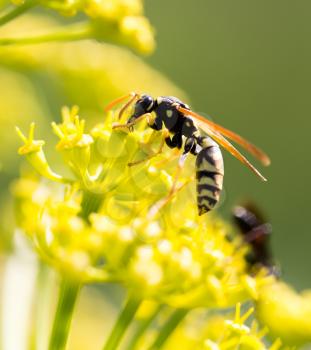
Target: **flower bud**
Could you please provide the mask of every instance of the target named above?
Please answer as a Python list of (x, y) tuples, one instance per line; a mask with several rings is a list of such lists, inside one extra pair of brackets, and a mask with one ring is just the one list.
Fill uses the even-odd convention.
[(18, 127), (16, 127), (16, 131), (18, 135), (25, 144), (19, 148), (18, 152), (20, 155), (24, 155), (31, 165), (37, 170), (39, 174), (51, 180), (56, 181), (62, 182), (64, 179), (59, 175), (52, 171), (46, 159), (44, 152), (42, 148), (45, 143), (43, 140), (34, 140), (34, 135), (35, 123), (31, 123), (30, 129), (28, 138), (24, 135)]

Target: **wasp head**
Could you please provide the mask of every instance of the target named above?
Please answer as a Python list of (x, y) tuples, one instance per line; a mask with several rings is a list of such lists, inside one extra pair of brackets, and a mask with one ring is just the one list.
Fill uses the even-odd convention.
[(134, 121), (138, 118), (144, 114), (149, 113), (150, 113), (153, 111), (155, 103), (154, 99), (151, 96), (147, 95), (142, 95), (137, 101), (135, 104), (134, 108), (134, 112), (132, 116), (129, 118), (128, 123), (130, 123)]

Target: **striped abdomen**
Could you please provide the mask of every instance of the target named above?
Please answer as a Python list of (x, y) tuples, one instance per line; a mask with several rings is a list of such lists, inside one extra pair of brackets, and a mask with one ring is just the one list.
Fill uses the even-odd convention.
[(218, 145), (208, 137), (205, 137), (202, 146), (202, 150), (198, 153), (196, 161), (197, 194), (197, 201), (199, 216), (213, 209), (218, 202), (223, 185), (224, 167), (222, 154)]

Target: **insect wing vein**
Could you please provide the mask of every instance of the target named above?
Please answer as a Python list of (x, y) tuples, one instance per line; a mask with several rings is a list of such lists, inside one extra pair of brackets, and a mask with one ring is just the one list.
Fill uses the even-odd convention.
[(205, 124), (199, 120), (197, 120), (198, 126), (207, 134), (218, 143), (228, 151), (235, 157), (245, 165), (253, 172), (263, 181), (267, 181), (265, 177), (248, 161), (246, 157), (241, 154), (227, 139), (218, 132), (211, 129)]
[(204, 125), (213, 131), (221, 134), (235, 142), (241, 146), (259, 160), (263, 165), (268, 166), (270, 163), (270, 159), (267, 154), (266, 154), (260, 149), (256, 146), (250, 142), (234, 132), (230, 130), (225, 128), (218, 124), (213, 122), (194, 112), (183, 108), (184, 107), (178, 107), (178, 110), (187, 115), (189, 115), (194, 118), (196, 122), (200, 123), (200, 127), (204, 130), (204, 127), (201, 125)]

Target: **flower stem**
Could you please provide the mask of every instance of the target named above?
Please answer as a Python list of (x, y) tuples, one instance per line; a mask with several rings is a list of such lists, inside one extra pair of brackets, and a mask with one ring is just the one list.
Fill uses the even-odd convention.
[(74, 307), (81, 287), (80, 283), (69, 280), (64, 278), (60, 286), (58, 303), (51, 336), (49, 346), (49, 350), (61, 350), (65, 349), (68, 337), (70, 325), (72, 318)]
[(87, 23), (80, 23), (56, 29), (50, 32), (39, 35), (32, 36), (26, 37), (4, 38), (0, 38), (0, 46), (19, 45), (23, 45), (36, 44), (57, 41), (73, 41), (86, 39), (91, 38), (92, 31)]
[(18, 17), (26, 12), (38, 4), (38, 1), (36, 0), (28, 0), (30, 1), (25, 1), (23, 4), (13, 8), (8, 9), (3, 15), (1, 13), (0, 16), (0, 26), (2, 26), (14, 19)]
[(141, 323), (134, 334), (133, 335), (127, 347), (127, 350), (134, 350), (139, 341), (141, 337), (152, 323), (163, 309), (164, 305), (159, 305), (149, 317), (141, 322)]
[(129, 297), (114, 326), (107, 341), (102, 350), (115, 350), (120, 342), (126, 330), (133, 319), (140, 304), (141, 304), (142, 300), (135, 297)]
[(92, 193), (91, 191), (85, 190), (84, 189), (82, 203), (81, 205), (82, 209), (80, 215), (80, 216), (87, 221), (89, 221), (89, 215), (94, 212), (97, 212), (103, 200), (103, 196), (102, 194)]
[(157, 350), (161, 349), (169, 337), (174, 331), (187, 314), (189, 310), (185, 309), (177, 309), (177, 310), (173, 312), (167, 321), (163, 326), (153, 344), (151, 345), (150, 350)]
[(34, 318), (32, 326), (32, 335), (30, 344), (29, 349), (34, 350), (47, 349), (48, 341), (49, 323), (50, 325), (49, 312), (52, 299), (54, 281), (54, 276), (52, 272), (47, 265), (40, 260), (38, 269), (39, 268), (37, 276), (37, 282), (35, 298), (36, 302), (35, 305)]

